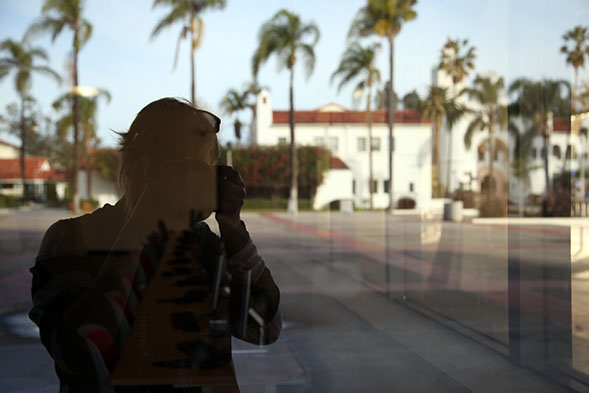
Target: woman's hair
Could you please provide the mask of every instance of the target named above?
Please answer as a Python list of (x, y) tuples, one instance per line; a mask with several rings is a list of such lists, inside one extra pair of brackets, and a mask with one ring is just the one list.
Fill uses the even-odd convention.
[[(184, 158), (181, 153), (187, 148), (183, 144), (183, 134), (193, 131), (197, 132), (198, 125), (206, 125), (211, 126), (211, 119), (207, 113), (196, 108), (187, 100), (167, 97), (150, 103), (139, 112), (126, 133), (119, 133), (121, 158), (118, 176), (118, 182), (120, 189), (124, 195), (124, 206), (127, 216), (130, 215), (146, 183), (160, 176), (171, 161)], [(215, 161), (219, 156), (219, 149), (217, 137), (206, 139), (206, 146), (201, 146), (199, 150), (211, 151)], [(217, 124), (213, 124), (218, 132), (220, 120), (215, 117)]]

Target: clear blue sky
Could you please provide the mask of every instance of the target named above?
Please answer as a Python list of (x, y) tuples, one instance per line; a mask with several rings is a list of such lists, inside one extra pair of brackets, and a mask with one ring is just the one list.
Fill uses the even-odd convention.
[[(431, 82), (432, 68), (439, 61), (440, 49), (447, 37), (468, 38), (477, 51), (475, 73), (491, 71), (503, 76), (509, 81), (521, 76), (572, 79), (572, 68), (567, 66), (559, 51), (564, 31), (589, 20), (589, 3), (581, 0), (554, 1), (550, 0), (420, 0), (417, 5), (417, 19), (404, 25), (396, 41), (395, 62), (395, 89), (401, 96), (414, 89), (423, 94)], [(110, 130), (125, 131), (138, 111), (150, 101), (165, 96), (189, 96), (189, 69), (188, 42), (183, 43), (177, 69), (172, 73), (173, 57), (180, 27), (174, 26), (150, 42), (149, 37), (154, 26), (166, 11), (151, 8), (151, 0), (86, 0), (84, 15), (94, 26), (93, 36), (80, 54), (80, 84), (108, 89), (114, 97), (109, 104), (101, 104), (99, 111), (99, 135), (105, 145), (115, 146), (116, 140)], [(229, 88), (240, 88), (251, 79), (250, 59), (255, 49), (259, 27), (279, 9), (286, 8), (297, 13), (306, 21), (315, 20), (321, 31), (321, 38), (316, 49), (317, 62), (313, 76), (306, 81), (301, 67), (296, 71), (295, 106), (299, 109), (311, 109), (330, 102), (352, 107), (352, 91), (344, 89), (338, 95), (336, 87), (329, 84), (329, 79), (345, 48), (347, 31), (355, 13), (366, 2), (362, 0), (228, 0), (226, 10), (204, 13), (205, 29), (204, 41), (196, 56), (198, 99), (208, 108), (221, 115), (226, 127), (221, 134), (221, 140), (232, 139), (231, 119), (218, 111), (218, 103)], [(29, 24), (39, 15), (42, 0), (0, 0), (0, 38), (20, 39)], [(275, 109), (286, 109), (288, 105), (288, 75), (286, 71), (277, 72), (275, 62), (271, 61), (260, 70), (260, 83), (270, 88)], [(64, 75), (72, 37), (70, 31), (64, 30), (53, 45), (48, 38), (40, 38), (34, 42), (49, 49), (52, 67)], [(60, 87), (42, 76), (35, 76), (32, 92), (47, 113), (51, 113), (50, 103), (67, 89), (67, 82)], [(16, 100), (12, 75), (0, 82), (0, 111), (4, 111), (6, 104)], [(384, 41), (378, 64), (384, 76), (388, 73), (386, 45)], [(5, 135), (0, 135), (2, 139), (15, 140)], [(581, 78), (589, 77), (582, 69)], [(250, 114), (243, 114), (244, 121)]]

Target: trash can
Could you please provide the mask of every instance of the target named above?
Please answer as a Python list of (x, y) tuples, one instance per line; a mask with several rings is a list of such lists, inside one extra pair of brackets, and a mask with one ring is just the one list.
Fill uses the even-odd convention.
[(463, 201), (452, 201), (444, 204), (444, 220), (446, 221), (461, 222), (463, 219)]

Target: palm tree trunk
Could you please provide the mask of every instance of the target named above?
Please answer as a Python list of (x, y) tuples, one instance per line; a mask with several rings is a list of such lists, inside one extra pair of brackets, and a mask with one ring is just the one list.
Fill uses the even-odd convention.
[(293, 214), (298, 212), (298, 168), (296, 152), (295, 132), (294, 93), (294, 67), (290, 67), (289, 106), (289, 115), (290, 137), (290, 153), (291, 175), (290, 196), (288, 204), (288, 212)]
[[(546, 198), (548, 197), (551, 189), (550, 183), (549, 168), (549, 160), (548, 156), (549, 154), (548, 150), (549, 142), (549, 136), (545, 129), (543, 137), (545, 154), (543, 158), (544, 164), (545, 189)], [(565, 156), (564, 165), (566, 165), (566, 150), (564, 156)], [(571, 158), (572, 156), (572, 148), (571, 150)]]
[(74, 41), (73, 64), (73, 82), (74, 86), (73, 105), (73, 117), (74, 139), (74, 161), (72, 185), (73, 203), (73, 210), (75, 213), (79, 212), (79, 203), (80, 201), (78, 189), (79, 157), (79, 111), (78, 88), (78, 54), (75, 43), (77, 42), (77, 32), (76, 30)]
[(370, 206), (370, 210), (374, 210), (373, 195), (373, 186), (372, 188), (373, 180), (373, 168), (372, 145), (372, 124), (371, 101), (371, 93), (370, 95), (371, 87), (371, 83), (368, 84), (367, 104), (366, 115), (367, 119), (368, 131), (368, 144), (369, 166), (369, 186)]
[(440, 119), (436, 118), (434, 125), (433, 146), (432, 162), (433, 170), (433, 177), (435, 184), (433, 184), (435, 191), (437, 197), (441, 197), (441, 186), (439, 176), (439, 139)]
[(494, 132), (494, 119), (490, 116), (489, 123), (489, 136), (490, 134), (489, 143), (489, 154), (490, 152), (489, 161), (489, 182), (487, 192), (487, 196), (489, 201), (493, 193), (495, 187), (494, 174), (494, 157), (495, 153)]
[(190, 20), (190, 58), (191, 80), (191, 101), (194, 106), (196, 106), (195, 78), (195, 49), (196, 51), (195, 44), (195, 18), (194, 13)]
[(578, 69), (576, 66), (574, 69), (574, 84), (571, 90), (571, 113), (575, 115), (575, 107), (576, 95), (578, 80)]
[(26, 138), (25, 110), (25, 97), (23, 92), (21, 95), (21, 112), (20, 127), (21, 137), (20, 160), (20, 167), (21, 183), (23, 188), (22, 195), (22, 203), (24, 204), (28, 200), (28, 196), (27, 189), (25, 182), (25, 160)]
[(192, 49), (190, 55), (191, 75), (191, 101), (194, 106), (196, 106), (196, 102), (195, 83), (195, 53), (194, 49)]
[[(447, 161), (446, 187), (446, 195), (450, 195), (451, 189), (451, 177), (452, 155), (452, 143), (453, 145), (452, 136), (452, 130), (449, 125), (447, 125), (448, 135)], [(452, 98), (457, 101), (456, 83), (452, 83)]]
[(92, 198), (92, 155), (90, 143), (90, 130), (86, 127), (84, 141), (86, 153), (86, 163), (87, 185), (86, 183), (87, 189), (87, 198), (90, 199)]
[(394, 124), (394, 83), (393, 79), (394, 75), (394, 35), (390, 34), (388, 37), (389, 45), (389, 87), (388, 117), (389, 139), (388, 164), (389, 180), (389, 205), (387, 209), (388, 214), (392, 214), (394, 209), (394, 199), (393, 192), (394, 188), (393, 175), (393, 162), (394, 140), (393, 136)]
[(452, 154), (452, 134), (450, 129), (448, 127), (448, 138), (447, 161), (448, 159), (447, 164), (446, 185), (446, 195), (450, 195), (451, 185), (451, 168), (452, 160), (451, 162)]

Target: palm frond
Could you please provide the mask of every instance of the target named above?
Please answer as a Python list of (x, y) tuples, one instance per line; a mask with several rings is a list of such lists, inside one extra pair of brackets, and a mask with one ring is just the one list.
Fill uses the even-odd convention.
[(80, 50), (89, 40), (92, 34), (93, 28), (89, 21), (85, 19), (82, 19), (79, 28), (79, 33), (77, 47), (78, 45), (77, 50)]
[(480, 116), (479, 114), (474, 120), (470, 122), (464, 135), (464, 143), (467, 150), (471, 148), (473, 136), (476, 131), (483, 130), (485, 126), (485, 123)]
[(303, 55), (305, 67), (305, 75), (307, 79), (310, 77), (313, 72), (316, 60), (314, 51), (312, 45), (308, 44), (302, 44), (298, 47), (300, 51)]
[(30, 68), (32, 69), (30, 70), (35, 71), (44, 74), (52, 78), (59, 84), (61, 84), (62, 80), (61, 76), (56, 72), (54, 70), (47, 66), (34, 66)]
[(190, 14), (190, 9), (186, 6), (180, 6), (174, 8), (163, 18), (157, 23), (154, 29), (151, 34), (150, 39), (152, 40), (162, 31), (166, 29), (180, 21), (181, 22), (186, 23), (187, 18)]
[(187, 26), (183, 26), (178, 37), (174, 56), (174, 60), (172, 68), (172, 72), (176, 69), (178, 61), (180, 49), (180, 47), (182, 39), (186, 37), (188, 31), (188, 27)]

